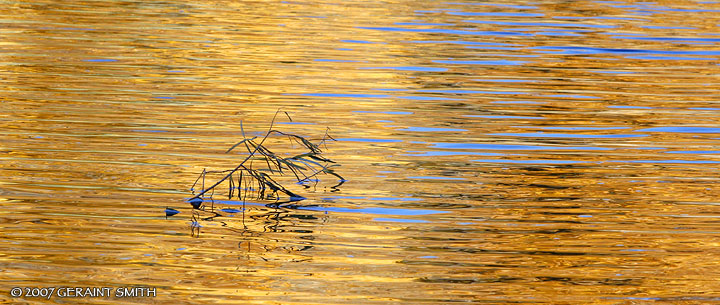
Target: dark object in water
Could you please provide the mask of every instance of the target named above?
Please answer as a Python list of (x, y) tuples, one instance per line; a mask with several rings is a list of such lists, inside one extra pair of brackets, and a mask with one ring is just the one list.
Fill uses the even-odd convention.
[[(306, 198), (292, 192), (276, 181), (273, 177), (292, 175), (301, 184), (316, 181), (319, 174), (327, 174), (339, 178), (339, 183), (331, 188), (335, 189), (344, 183), (345, 179), (331, 169), (335, 162), (323, 156), (320, 147), (328, 139), (336, 140), (326, 132), (318, 144), (313, 143), (301, 136), (272, 129), (277, 115), (282, 111), (278, 110), (271, 121), (269, 129), (262, 138), (256, 136), (251, 138), (246, 137), (242, 124), (240, 123), (243, 139), (229, 148), (226, 154), (238, 147), (244, 147), (248, 155), (234, 169), (221, 171), (208, 171), (204, 169), (191, 188), (194, 196), (188, 200), (196, 210), (202, 206), (203, 200), (211, 199), (217, 187), (227, 180), (227, 192), (228, 200), (235, 198), (244, 202), (247, 198), (257, 200), (273, 200), (277, 204), (283, 198), (289, 202), (302, 200)], [(265, 141), (273, 134), (287, 137), (291, 144), (298, 144), (305, 151), (291, 157), (282, 157), (272, 151), (265, 145)], [(208, 187), (205, 187), (205, 175), (210, 174), (220, 174), (226, 175)], [(202, 190), (196, 194), (194, 188), (201, 180)], [(254, 164), (268, 165), (261, 168)], [(292, 118), (285, 112), (288, 118), (292, 123)], [(209, 192), (210, 196), (205, 196)]]
[(201, 198), (197, 198), (197, 197), (189, 200), (194, 209), (198, 209), (201, 205), (203, 201)]
[(180, 212), (174, 209), (170, 208), (166, 208), (165, 213), (166, 213), (166, 217), (172, 216), (177, 214), (180, 213)]

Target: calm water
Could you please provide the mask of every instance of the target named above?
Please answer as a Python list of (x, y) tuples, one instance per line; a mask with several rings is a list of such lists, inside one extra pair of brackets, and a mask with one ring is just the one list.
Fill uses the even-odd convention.
[[(475, 303), (624, 304), (648, 302), (701, 303), (720, 301), (720, 200), (720, 93), (717, 89), (720, 72), (720, 3), (711, 1), (452, 2), (430, 1), (129, 1), (2, 1), (0, 8), (0, 272), (0, 302), (14, 303), (307, 304)], [(338, 141), (329, 143), (325, 154), (341, 164), (335, 170), (349, 181), (335, 189), (335, 178), (325, 176), (311, 187), (289, 184), (292, 190), (308, 198), (293, 208), (273, 208), (251, 201), (243, 217), (239, 201), (215, 201), (214, 209), (192, 213), (189, 188), (203, 169), (230, 169), (244, 156), (223, 153), (241, 137), (240, 122), (248, 133), (263, 132), (277, 108), (289, 111), (294, 122), (281, 121), (276, 127), (318, 140), (327, 128)], [(13, 287), (156, 287), (155, 298), (13, 298), (8, 291)], [(181, 213), (165, 218), (165, 208), (177, 209)]]

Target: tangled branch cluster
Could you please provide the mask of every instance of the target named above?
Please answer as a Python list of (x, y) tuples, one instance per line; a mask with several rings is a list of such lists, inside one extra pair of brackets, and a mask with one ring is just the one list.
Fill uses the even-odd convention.
[[(282, 198), (287, 197), (287, 202), (303, 200), (304, 198), (289, 190), (275, 180), (272, 176), (283, 176), (292, 174), (299, 184), (310, 181), (315, 177), (321, 174), (327, 174), (337, 177), (340, 181), (336, 188), (346, 180), (331, 169), (335, 162), (323, 156), (320, 147), (327, 139), (335, 140), (326, 132), (319, 144), (315, 144), (301, 136), (276, 130), (273, 126), (277, 115), (282, 111), (278, 110), (272, 120), (269, 129), (262, 138), (254, 137), (250, 138), (246, 137), (241, 121), (241, 128), (243, 139), (228, 149), (225, 153), (229, 153), (239, 147), (244, 147), (249, 155), (233, 169), (221, 171), (203, 171), (191, 188), (194, 196), (188, 200), (197, 210), (205, 200), (211, 200), (216, 188), (218, 188), (226, 182), (228, 189), (228, 199), (249, 200), (272, 200), (279, 202)], [(291, 142), (298, 144), (304, 149), (303, 153), (289, 157), (282, 157), (270, 150), (265, 144), (266, 140), (273, 135), (286, 136)], [(205, 187), (205, 179), (208, 174), (225, 174), (225, 176), (209, 186)], [(264, 163), (268, 167), (261, 169), (252, 167), (254, 162)], [(195, 186), (202, 180), (202, 189), (195, 194)], [(285, 112), (288, 118), (292, 122), (290, 116)]]

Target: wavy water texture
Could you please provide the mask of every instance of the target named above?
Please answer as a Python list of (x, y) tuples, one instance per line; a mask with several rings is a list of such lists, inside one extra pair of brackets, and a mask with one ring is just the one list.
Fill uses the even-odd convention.
[[(688, 1), (640, 2), (607, 1), (459, 2), (427, 1), (53, 1), (4, 1), (0, 9), (0, 199), (0, 303), (12, 303), (303, 304), (424, 304), (489, 303), (553, 304), (708, 303), (720, 300), (717, 261), (720, 164), (719, 3)], [(189, 187), (202, 171), (233, 168), (245, 156), (239, 151), (223, 153), (244, 136), (262, 136), (277, 108), (289, 112), (294, 120), (279, 119), (276, 126), (319, 142), (328, 127), (333, 138), (322, 150), (340, 166), (334, 169), (348, 180), (341, 185), (331, 176), (295, 184), (287, 176), (279, 181), (306, 200), (278, 207), (224, 197), (221, 189), (202, 211), (191, 211)], [(157, 287), (155, 298), (13, 298), (8, 291), (16, 287)], [(286, 138), (272, 138), (269, 143), (275, 152), (293, 151)]]

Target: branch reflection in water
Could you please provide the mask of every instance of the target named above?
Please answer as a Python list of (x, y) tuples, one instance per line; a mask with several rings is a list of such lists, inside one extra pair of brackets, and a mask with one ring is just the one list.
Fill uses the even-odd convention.
[[(313, 215), (295, 215), (290, 212), (292, 207), (282, 206), (306, 199), (282, 185), (287, 181), (280, 180), (288, 176), (294, 177), (295, 183), (301, 185), (306, 189), (312, 188), (316, 190), (319, 182), (318, 175), (323, 174), (335, 176), (340, 180), (334, 185), (326, 188), (330, 192), (335, 192), (346, 180), (331, 169), (335, 162), (323, 156), (320, 146), (324, 146), (327, 139), (333, 139), (328, 133), (329, 127), (319, 143), (315, 144), (302, 136), (273, 129), (274, 123), (281, 110), (278, 110), (273, 117), (268, 130), (258, 142), (258, 136), (247, 137), (241, 123), (242, 140), (232, 146), (225, 153), (229, 153), (238, 147), (244, 147), (247, 155), (233, 170), (210, 170), (204, 169), (191, 188), (194, 196), (188, 200), (193, 207), (190, 228), (190, 235), (199, 239), (202, 227), (201, 222), (209, 222), (218, 221), (222, 227), (237, 233), (244, 238), (237, 243), (240, 250), (246, 245), (246, 252), (249, 260), (251, 249), (252, 239), (268, 232), (282, 232), (281, 222), (287, 218), (317, 219)], [(281, 155), (289, 155), (292, 157), (282, 157), (269, 148), (266, 143), (271, 135), (280, 135), (288, 138), (291, 147)], [(228, 208), (216, 209), (214, 195), (228, 196), (224, 203), (241, 205), (242, 209)], [(284, 251), (295, 252), (311, 249), (312, 245), (281, 246)], [(241, 214), (240, 226), (228, 220), (237, 213)], [(221, 177), (215, 182), (206, 188), (206, 180), (218, 175)], [(247, 206), (248, 201), (263, 208), (253, 208), (251, 213)], [(300, 151), (292, 153), (294, 144), (299, 144)], [(265, 245), (258, 245), (266, 251), (274, 250)], [(300, 239), (313, 239), (312, 236), (301, 236)], [(291, 122), (292, 118), (287, 112), (283, 112)], [(201, 189), (196, 195), (195, 188), (199, 185)]]

